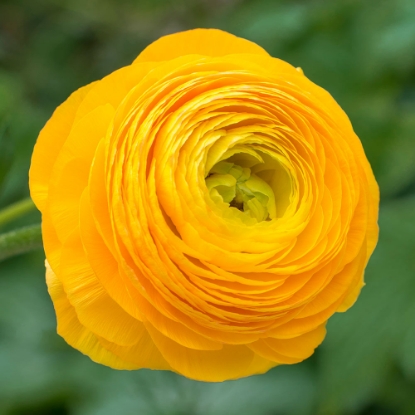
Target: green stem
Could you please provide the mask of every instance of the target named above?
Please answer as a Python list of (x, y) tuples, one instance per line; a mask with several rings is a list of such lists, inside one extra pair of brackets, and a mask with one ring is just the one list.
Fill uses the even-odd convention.
[(42, 243), (41, 224), (21, 228), (17, 230), (8, 232), (0, 235), (0, 261), (15, 255), (38, 249), (42, 249), (43, 245)]
[(21, 216), (35, 208), (34, 204), (30, 198), (26, 198), (7, 207), (0, 211), (0, 227), (9, 222)]

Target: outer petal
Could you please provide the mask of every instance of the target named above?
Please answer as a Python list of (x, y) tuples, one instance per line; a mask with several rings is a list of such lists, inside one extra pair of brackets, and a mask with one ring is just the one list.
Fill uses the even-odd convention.
[(123, 310), (118, 304), (113, 301), (95, 275), (85, 255), (79, 233), (77, 228), (63, 246), (61, 258), (61, 271), (58, 275), (62, 282), (66, 293), (70, 302), (74, 307), (81, 323), (99, 336), (116, 343), (127, 346), (135, 343), (145, 330), (142, 323), (134, 318)]
[(241, 53), (248, 54), (257, 54), (270, 56), (263, 48), (252, 42), (217, 29), (195, 29), (187, 31), (173, 34), (162, 37), (154, 42), (144, 49), (136, 59), (134, 63), (150, 61), (167, 61), (181, 56), (195, 54), (215, 57)]
[(192, 379), (213, 382), (218, 382), (226, 380), (235, 379), (256, 374), (264, 373), (277, 364), (257, 355), (246, 346), (234, 346), (224, 345), (223, 349), (218, 351), (207, 351), (193, 350), (182, 346), (166, 337), (149, 324), (145, 324), (154, 342), (164, 357), (174, 370), (183, 375)]
[(291, 339), (280, 339), (270, 338), (259, 340), (248, 346), (257, 353), (265, 358), (281, 363), (288, 363), (288, 364), (300, 362), (312, 355), (315, 349), (323, 340), (326, 334), (325, 323), (312, 331)]
[(99, 81), (90, 84), (75, 91), (55, 111), (40, 133), (33, 152), (29, 176), (31, 197), (39, 209), (43, 212), (49, 191), (49, 183), (56, 160), (76, 122), (101, 105), (109, 104), (115, 108), (135, 85), (156, 65), (151, 63), (137, 66), (127, 66), (116, 71)]
[(81, 324), (75, 310), (69, 301), (62, 285), (46, 261), (46, 279), (49, 293), (53, 301), (57, 316), (58, 332), (70, 345), (88, 356), (94, 361), (111, 367), (115, 369), (125, 369), (129, 370), (142, 368), (163, 369), (171, 369), (155, 346), (145, 329), (141, 336), (136, 338), (136, 343), (131, 346), (121, 346), (110, 342), (96, 335)]
[(32, 157), (32, 161), (29, 173), (30, 187), (31, 196), (37, 207), (42, 211), (48, 196), (48, 183), (54, 166), (54, 162), (60, 151), (72, 128), (74, 119), (79, 106), (86, 95), (96, 83), (92, 83), (77, 90), (63, 103), (57, 108), (52, 116), (41, 131), (37, 140)]
[(46, 261), (46, 279), (49, 293), (53, 301), (58, 321), (58, 332), (66, 341), (70, 345), (90, 357), (93, 361), (104, 364), (117, 369), (135, 369), (139, 366), (124, 361), (117, 356), (105, 349), (100, 343), (97, 337), (80, 323), (78, 318), (74, 309), (68, 300), (62, 285)]

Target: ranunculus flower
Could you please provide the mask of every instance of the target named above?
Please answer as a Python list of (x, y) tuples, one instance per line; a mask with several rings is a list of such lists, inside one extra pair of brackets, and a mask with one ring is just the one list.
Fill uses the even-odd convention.
[(336, 312), (348, 309), (355, 301), (363, 285), (364, 269), (377, 241), (378, 188), (360, 142), (347, 117), (332, 97), (291, 65), (272, 57), (258, 45), (218, 30), (199, 29), (163, 37), (144, 50), (133, 63), (73, 93), (54, 113), (40, 134), (34, 150), (30, 172), (30, 193), (41, 212), (49, 292), (55, 307), (59, 334), (71, 345), (95, 361), (119, 369), (168, 369), (197, 380), (220, 381), (264, 372), (277, 365), (297, 363), (310, 356), (324, 338), (326, 321)]

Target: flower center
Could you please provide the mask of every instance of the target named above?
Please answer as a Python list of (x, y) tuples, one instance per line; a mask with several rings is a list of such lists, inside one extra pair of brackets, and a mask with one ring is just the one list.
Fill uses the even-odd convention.
[(229, 208), (238, 210), (247, 216), (255, 219), (259, 222), (264, 221), (269, 221), (277, 216), (275, 196), (272, 188), (266, 180), (255, 173), (251, 167), (246, 167), (248, 161), (236, 155), (227, 160), (216, 163), (211, 169), (205, 181), (210, 194), (211, 199), (218, 203), (227, 203)]

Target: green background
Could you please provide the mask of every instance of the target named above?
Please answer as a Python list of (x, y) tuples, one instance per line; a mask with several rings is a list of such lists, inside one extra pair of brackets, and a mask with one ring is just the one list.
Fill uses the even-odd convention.
[[(44, 282), (43, 252), (35, 252), (0, 263), (0, 414), (81, 415), (179, 414), (184, 415), (299, 415), (306, 414), (415, 415), (415, 0), (365, 1), (349, 0), (311, 1), (223, 0), (166, 1), (144, 0), (0, 0), (0, 208), (28, 196), (27, 174), (32, 149), (39, 131), (52, 112), (73, 90), (130, 63), (147, 44), (164, 34), (196, 27), (218, 27), (257, 42), (272, 54), (302, 68), (308, 77), (331, 92), (348, 114), (364, 146), (381, 188), (380, 241), (366, 271), (366, 285), (356, 305), (345, 314), (337, 314), (329, 321), (327, 338), (312, 358), (298, 365), (277, 367), (265, 375), (216, 384), (194, 382), (171, 373), (150, 371), (120, 372), (98, 365), (68, 346), (55, 332), (55, 316)], [(36, 211), (11, 224), (0, 231), (40, 221)]]

